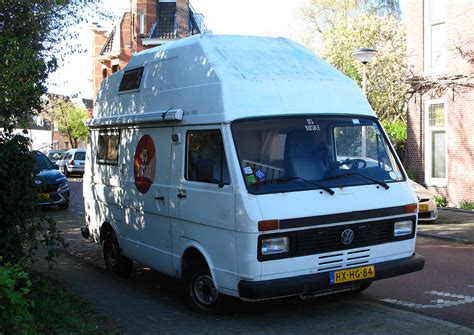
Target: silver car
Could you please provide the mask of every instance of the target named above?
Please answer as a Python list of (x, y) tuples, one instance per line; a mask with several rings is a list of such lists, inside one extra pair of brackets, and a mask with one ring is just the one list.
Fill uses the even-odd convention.
[(413, 181), (411, 181), (413, 187), (417, 196), (419, 203), (419, 208), (418, 219), (420, 222), (424, 222), (428, 223), (436, 220), (438, 215), (438, 211), (434, 197), (428, 190), (421, 185)]
[(84, 172), (85, 157), (86, 153), (85, 149), (71, 149), (67, 151), (62, 159), (57, 161), (56, 163), (59, 167), (60, 170), (64, 173), (66, 177), (68, 177), (74, 174), (83, 176)]
[(62, 159), (63, 158), (66, 151), (64, 150), (49, 150), (47, 154), (47, 156), (53, 164), (56, 164), (57, 161)]

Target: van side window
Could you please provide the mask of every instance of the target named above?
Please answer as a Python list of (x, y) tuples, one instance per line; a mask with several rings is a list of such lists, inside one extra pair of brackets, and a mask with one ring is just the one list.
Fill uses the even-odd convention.
[(120, 133), (118, 132), (109, 132), (99, 133), (98, 144), (98, 149), (97, 158), (99, 164), (114, 165), (118, 165), (118, 150)]
[(186, 179), (192, 181), (197, 181), (217, 184), (222, 185), (230, 183), (230, 179), (226, 161), (221, 133), (219, 130), (201, 130), (197, 131), (190, 131), (187, 133), (186, 146)]
[(130, 70), (125, 71), (125, 72), (120, 83), (119, 90), (119, 92), (127, 91), (132, 90), (136, 90), (140, 88), (140, 85), (144, 69), (144, 67), (139, 67), (141, 68), (137, 68)]

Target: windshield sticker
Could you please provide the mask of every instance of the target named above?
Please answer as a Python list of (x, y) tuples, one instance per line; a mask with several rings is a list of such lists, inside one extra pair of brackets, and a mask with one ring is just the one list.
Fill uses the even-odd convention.
[(373, 123), (372, 125), (375, 130), (376, 134), (379, 135), (381, 134), (379, 129), (376, 123)]
[(258, 169), (255, 174), (255, 175), (259, 182), (261, 182), (265, 180), (265, 173), (260, 169)]
[(250, 175), (253, 174), (253, 171), (251, 167), (250, 166), (246, 166), (244, 169), (244, 171), (246, 175)]
[(321, 131), (320, 127), (319, 125), (314, 123), (313, 119), (307, 117), (305, 127), (306, 131)]
[(252, 184), (253, 184), (257, 183), (257, 181), (256, 177), (252, 174), (251, 175), (247, 175), (246, 178), (247, 183)]
[(353, 124), (360, 124), (360, 123), (359, 119), (352, 119)]

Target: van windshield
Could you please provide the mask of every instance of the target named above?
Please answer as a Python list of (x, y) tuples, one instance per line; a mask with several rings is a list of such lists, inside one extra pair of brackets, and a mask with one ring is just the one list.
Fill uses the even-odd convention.
[(234, 121), (232, 125), (232, 131), (242, 172), (248, 191), (253, 194), (300, 191), (310, 189), (316, 189), (333, 194), (332, 187), (340, 187), (373, 184), (381, 185), (388, 190), (390, 183), (404, 180), (404, 177), (379, 123), (375, 118), (358, 116), (313, 116), (266, 118)]

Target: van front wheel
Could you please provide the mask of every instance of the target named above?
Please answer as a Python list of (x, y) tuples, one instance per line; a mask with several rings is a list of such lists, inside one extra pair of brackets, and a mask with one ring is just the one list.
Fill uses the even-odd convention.
[(132, 272), (133, 266), (133, 261), (132, 261), (121, 253), (117, 238), (113, 231), (109, 231), (106, 235), (103, 244), (103, 250), (104, 262), (106, 267), (108, 271), (119, 276), (123, 278), (128, 278)]
[(197, 312), (210, 315), (217, 314), (227, 314), (232, 312), (230, 303), (232, 298), (219, 293), (208, 268), (207, 265), (202, 262), (197, 262), (189, 265), (184, 274), (184, 281), (186, 286), (187, 296), (187, 300), (190, 308)]

